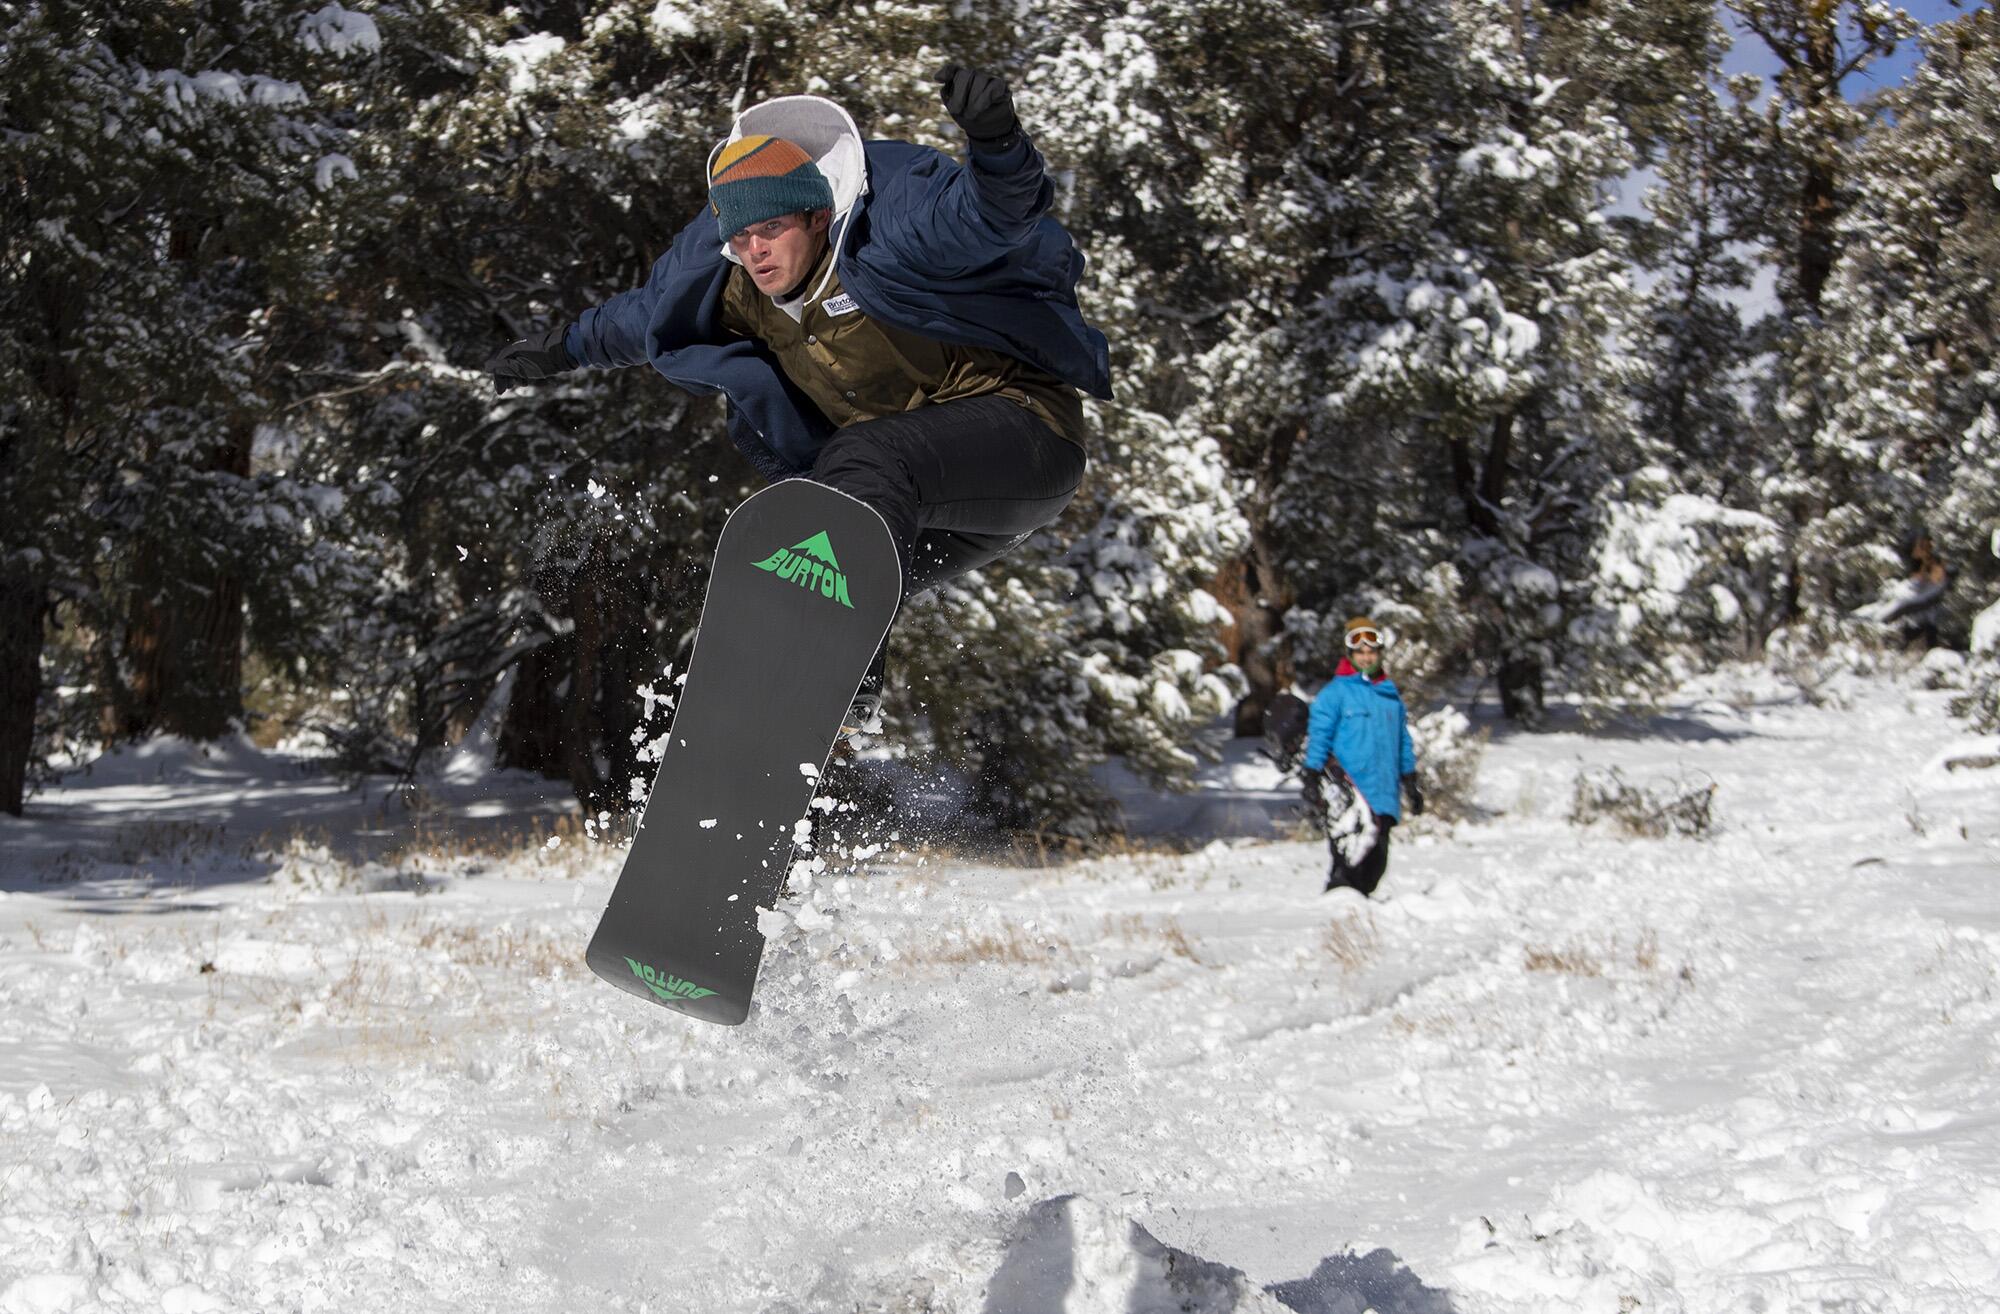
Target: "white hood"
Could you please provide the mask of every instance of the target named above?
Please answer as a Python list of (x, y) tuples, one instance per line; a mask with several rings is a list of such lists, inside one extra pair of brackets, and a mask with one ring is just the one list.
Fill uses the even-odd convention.
[[(712, 174), (716, 156), (728, 143), (749, 135), (768, 135), (791, 141), (806, 151), (829, 182), (833, 195), (833, 239), (836, 249), (848, 215), (857, 200), (867, 191), (866, 163), (861, 135), (852, 117), (836, 103), (822, 97), (803, 95), (772, 98), (740, 112), (729, 136), (715, 146), (708, 159), (708, 172)], [(726, 258), (741, 263), (725, 241), (723, 251)]]

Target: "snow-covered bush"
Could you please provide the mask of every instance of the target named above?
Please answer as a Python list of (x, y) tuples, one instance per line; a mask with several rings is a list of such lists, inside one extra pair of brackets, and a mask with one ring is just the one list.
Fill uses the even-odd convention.
[[(1228, 708), (1242, 691), (1235, 668), (1215, 663), (1216, 603), (1199, 586), (1217, 570), (1234, 515), (1199, 440), (1148, 471), (1125, 472), (1123, 487), (1104, 495), (1095, 524), (1068, 545), (1033, 543), (1016, 556), (912, 602), (891, 642), (891, 712), (895, 738), (909, 751), (934, 753), (974, 772), (981, 809), (1006, 825), (1087, 835), (1114, 825), (1116, 812), (1089, 772), (1113, 753), (1162, 786), (1183, 782), (1197, 761), (1189, 747), (1198, 729)], [(1151, 454), (1171, 452), (1157, 437)]]
[(1418, 782), (1425, 795), (1426, 815), (1446, 822), (1475, 815), (1473, 793), (1487, 740), (1485, 731), (1475, 731), (1467, 717), (1454, 707), (1446, 706), (1411, 719), (1409, 728), (1416, 753)]
[(1780, 545), (1778, 524), (1760, 513), (1723, 506), (1711, 498), (1674, 491), (1677, 482), (1665, 468), (1647, 467), (1626, 479), (1622, 496), (1607, 505), (1593, 563), (1567, 631), (1569, 657), (1565, 670), (1572, 686), (1598, 704), (1645, 704), (1660, 692), (1752, 646)]
[(1955, 714), (1969, 718), (1977, 729), (1985, 733), (2000, 731), (2000, 601), (1982, 611), (1972, 625), (1970, 654), (1966, 676), (1966, 692), (1951, 705)]
[(1599, 771), (1583, 771), (1576, 778), (1568, 819), (1574, 825), (1582, 826), (1605, 820), (1626, 834), (1641, 838), (1704, 838), (1711, 833), (1716, 784), (1708, 778), (1666, 778), (1645, 786), (1627, 779), (1615, 766)]

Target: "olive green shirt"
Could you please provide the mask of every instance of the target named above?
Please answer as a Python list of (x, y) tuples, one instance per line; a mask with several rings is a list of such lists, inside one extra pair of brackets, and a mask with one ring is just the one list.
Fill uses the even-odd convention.
[(994, 394), (1024, 407), (1069, 441), (1084, 446), (1083, 406), (1075, 388), (1005, 353), (941, 342), (870, 319), (844, 293), (829, 248), (804, 284), (808, 291), (795, 306), (799, 319), (759, 290), (741, 265), (731, 271), (723, 296), (721, 326), (730, 333), (762, 340), (776, 356), (786, 374), (836, 427), (907, 412), (925, 405)]

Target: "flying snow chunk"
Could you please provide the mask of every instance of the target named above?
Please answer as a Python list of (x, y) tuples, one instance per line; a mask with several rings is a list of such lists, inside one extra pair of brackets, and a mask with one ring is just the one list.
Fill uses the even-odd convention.
[(705, 830), (714, 828), (719, 823), (717, 818), (703, 819), (699, 823), (700, 827)]
[(587, 493), (593, 499), (601, 499), (607, 491), (605, 487), (593, 479), (587, 481)]
[(460, 561), (466, 561), (469, 555), (468, 549), (462, 545), (455, 545)]
[(801, 776), (809, 780), (815, 780), (819, 778), (820, 774), (819, 768), (810, 762), (803, 762), (798, 765)]

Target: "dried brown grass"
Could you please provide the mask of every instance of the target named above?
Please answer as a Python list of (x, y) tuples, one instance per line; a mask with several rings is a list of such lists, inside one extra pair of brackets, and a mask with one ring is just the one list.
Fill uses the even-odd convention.
[(1525, 951), (1524, 964), (1526, 971), (1558, 973), (1588, 978), (1602, 977), (1605, 967), (1589, 950), (1581, 946), (1572, 945), (1560, 948), (1530, 947)]
[(1335, 920), (1324, 929), (1321, 936), (1321, 947), (1346, 972), (1358, 971), (1377, 955), (1380, 947), (1379, 936), (1372, 914), (1355, 911)]
[(414, 930), (413, 943), (419, 948), (441, 953), (449, 960), (467, 968), (500, 969), (511, 975), (547, 979), (561, 975), (583, 960), (584, 945), (538, 928), (519, 928), (509, 924), (490, 925), (437, 923)]
[(1525, 971), (1557, 973), (1584, 978), (1600, 978), (1619, 965), (1625, 963), (1642, 972), (1652, 973), (1660, 969), (1660, 948), (1657, 930), (1642, 926), (1629, 950), (1621, 936), (1612, 936), (1600, 947), (1575, 940), (1561, 947), (1529, 946), (1524, 953)]

